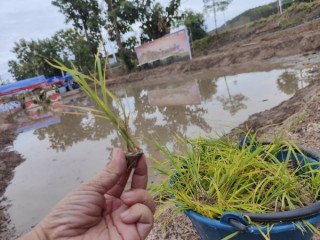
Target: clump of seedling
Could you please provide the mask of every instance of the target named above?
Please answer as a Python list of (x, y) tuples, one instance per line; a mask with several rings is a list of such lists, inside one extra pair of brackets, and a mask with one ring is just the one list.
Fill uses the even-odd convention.
[[(281, 212), (300, 208), (316, 202), (320, 200), (320, 163), (303, 160), (298, 160), (297, 154), (304, 155), (301, 149), (293, 143), (279, 137), (268, 143), (257, 139), (256, 134), (247, 133), (242, 142), (236, 141), (228, 136), (218, 136), (214, 138), (203, 138), (189, 139), (177, 138), (178, 146), (174, 152), (158, 143), (158, 148), (163, 152), (166, 161), (156, 160), (156, 170), (164, 176), (162, 182), (153, 186), (153, 190), (165, 207), (169, 204), (175, 206), (181, 211), (192, 210), (204, 216), (218, 220), (225, 212), (252, 213), (262, 213)], [(280, 161), (278, 156), (284, 152), (288, 153), (284, 155)], [(313, 232), (320, 233), (312, 226), (306, 226), (312, 228)]]
[[(71, 68), (68, 67), (56, 60), (53, 62), (47, 62), (52, 66), (63, 71), (71, 74), (74, 79), (80, 86), (95, 106), (93, 108), (80, 106), (67, 106), (75, 109), (84, 110), (92, 113), (95, 117), (102, 118), (113, 124), (114, 127), (126, 144), (127, 150), (126, 154), (127, 164), (129, 170), (136, 167), (136, 164), (143, 154), (140, 148), (131, 134), (129, 127), (129, 115), (126, 111), (122, 101), (113, 94), (106, 86), (107, 61), (106, 60), (104, 66), (97, 53), (95, 64), (95, 73), (88, 75), (84, 74), (77, 70), (73, 63)], [(113, 102), (121, 113), (116, 113), (111, 106)]]

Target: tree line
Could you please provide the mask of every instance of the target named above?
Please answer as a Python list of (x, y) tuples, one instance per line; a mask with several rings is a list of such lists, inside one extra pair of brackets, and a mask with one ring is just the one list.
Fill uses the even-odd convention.
[[(98, 50), (100, 55), (106, 57), (108, 53), (104, 43), (111, 41), (115, 43), (117, 47), (117, 56), (121, 61), (124, 67), (125, 71), (131, 71), (136, 65), (136, 60), (134, 52), (134, 47), (145, 42), (159, 38), (169, 33), (171, 28), (183, 24), (188, 28), (192, 35), (193, 40), (199, 39), (206, 36), (206, 27), (204, 21), (204, 13), (191, 10), (180, 11), (181, 0), (172, 0), (165, 6), (155, 0), (52, 0), (52, 4), (65, 16), (65, 20), (71, 27), (56, 32), (52, 37), (39, 40), (29, 40), (21, 39), (15, 43), (12, 51), (17, 59), (8, 61), (9, 71), (16, 80), (21, 80), (38, 75), (45, 75), (47, 78), (55, 75), (62, 75), (59, 71), (49, 66), (43, 59), (56, 59), (67, 65), (73, 64), (84, 73), (89, 73), (94, 65), (94, 58)], [(216, 14), (217, 11), (224, 11), (231, 2), (231, 0), (203, 0), (204, 8), (208, 11), (212, 11)], [(139, 26), (140, 32), (139, 37), (131, 34), (134, 30), (132, 26)]]

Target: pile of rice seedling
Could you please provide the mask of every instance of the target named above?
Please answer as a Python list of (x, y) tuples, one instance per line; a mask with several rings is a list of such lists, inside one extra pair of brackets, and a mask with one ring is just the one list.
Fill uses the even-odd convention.
[[(168, 148), (158, 145), (165, 157), (166, 161), (156, 161), (156, 170), (165, 177), (160, 184), (153, 185), (152, 190), (158, 195), (161, 202), (165, 199), (165, 203), (173, 204), (181, 211), (192, 210), (207, 217), (217, 219), (225, 212), (258, 213), (280, 212), (300, 208), (319, 200), (320, 188), (320, 162), (308, 162), (306, 156), (299, 162), (297, 154), (304, 156), (302, 152), (294, 143), (278, 138), (267, 144), (263, 141), (257, 139), (255, 134), (247, 134), (242, 142), (235, 141), (226, 136), (213, 139), (200, 137), (186, 140), (178, 137), (180, 150), (172, 153)], [(279, 157), (285, 158), (280, 162)]]

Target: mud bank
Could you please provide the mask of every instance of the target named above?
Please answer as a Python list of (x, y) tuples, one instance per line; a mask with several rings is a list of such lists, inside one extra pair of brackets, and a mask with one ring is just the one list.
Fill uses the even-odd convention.
[(254, 64), (258, 61), (261, 65), (265, 61), (272, 61), (277, 64), (281, 63), (283, 57), (298, 55), (302, 55), (306, 56), (310, 55), (319, 54), (320, 46), (320, 25), (318, 21), (304, 24), (297, 27), (273, 33), (269, 33), (254, 35), (252, 37), (242, 41), (239, 39), (236, 43), (231, 43), (221, 48), (215, 50), (208, 55), (196, 58), (190, 61), (177, 63), (167, 66), (139, 72), (135, 72), (127, 75), (108, 80), (109, 85), (132, 82), (150, 78), (151, 77), (164, 77), (179, 73), (190, 73), (196, 71), (212, 69), (217, 69), (233, 65), (241, 64), (245, 63), (247, 65)]
[(5, 200), (3, 196), (6, 189), (13, 177), (15, 168), (23, 162), (23, 158), (15, 152), (10, 150), (10, 147), (17, 136), (16, 131), (16, 125), (13, 119), (14, 114), (8, 114), (0, 113), (0, 235), (0, 239), (12, 239), (13, 234), (13, 230), (8, 229), (7, 225), (10, 221), (5, 210), (9, 207), (1, 204)]
[[(269, 110), (255, 114), (249, 117), (247, 121), (240, 125), (241, 128), (246, 127), (256, 129), (260, 129), (266, 126), (269, 126), (260, 132), (270, 139), (277, 133), (283, 129), (286, 129), (285, 133), (288, 137), (288, 138), (305, 147), (320, 152), (320, 75), (318, 75), (309, 86), (298, 91), (292, 98)], [(196, 240), (200, 239), (195, 232), (189, 219), (182, 214), (177, 212), (173, 209), (169, 209), (160, 218), (156, 220), (154, 227), (147, 240), (169, 239), (182, 240), (191, 239)], [(320, 240), (320, 236), (314, 236), (312, 240)]]

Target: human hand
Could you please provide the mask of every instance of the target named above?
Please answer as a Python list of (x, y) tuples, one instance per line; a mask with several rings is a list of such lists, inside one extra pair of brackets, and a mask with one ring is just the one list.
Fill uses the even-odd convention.
[(111, 163), (99, 174), (62, 199), (46, 217), (27, 234), (21, 237), (20, 240), (37, 239), (73, 239), (94, 240), (98, 239), (111, 240), (141, 240), (146, 238), (152, 227), (153, 223), (153, 214), (155, 210), (153, 199), (146, 191), (147, 181), (147, 171), (146, 158), (142, 156), (132, 176), (131, 188), (125, 192), (124, 190), (131, 173), (128, 171), (124, 153), (121, 149), (114, 149)]

